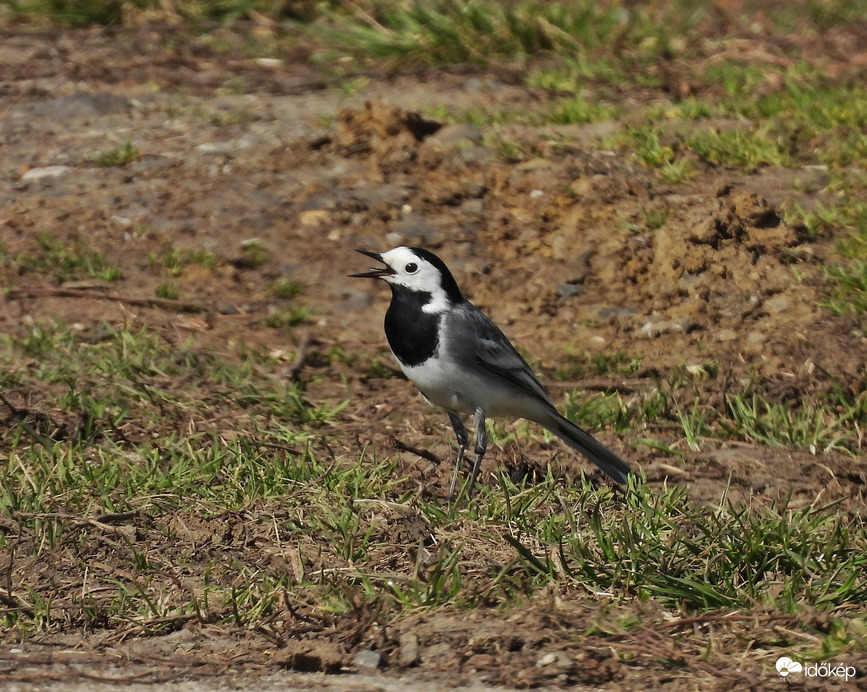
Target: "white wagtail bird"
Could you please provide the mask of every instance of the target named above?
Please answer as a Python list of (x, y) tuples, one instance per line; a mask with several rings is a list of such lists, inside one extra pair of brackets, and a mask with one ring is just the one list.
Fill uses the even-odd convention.
[(494, 322), (464, 298), (449, 269), (439, 257), (421, 248), (402, 246), (381, 254), (362, 250), (358, 251), (385, 265), (351, 277), (383, 279), (391, 287), (392, 299), (385, 317), (385, 334), (391, 350), (403, 372), (429, 402), (446, 410), (459, 446), (455, 468), (449, 492), (449, 501), (454, 499), (456, 483), (469, 439), (460, 414), (472, 414), (475, 431), (475, 460), (466, 495), (471, 495), (487, 445), (486, 418), (502, 416), (521, 417), (540, 424), (590, 460), (615, 481), (625, 485), (630, 468), (619, 456), (604, 446), (588, 433), (560, 415), (528, 364)]

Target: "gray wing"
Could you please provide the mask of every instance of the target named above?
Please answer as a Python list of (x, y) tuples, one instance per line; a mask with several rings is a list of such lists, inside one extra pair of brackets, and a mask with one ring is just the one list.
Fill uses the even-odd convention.
[(550, 404), (550, 399), (530, 367), (495, 323), (470, 303), (466, 303), (449, 313), (449, 330), (454, 334), (459, 335), (450, 346), (450, 350), (459, 361), (478, 365), (497, 376)]

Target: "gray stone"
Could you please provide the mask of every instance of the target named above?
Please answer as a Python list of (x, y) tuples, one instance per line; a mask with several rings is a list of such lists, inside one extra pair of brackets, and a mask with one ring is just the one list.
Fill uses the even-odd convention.
[(790, 301), (789, 297), (784, 294), (778, 294), (765, 301), (763, 306), (766, 311), (771, 314), (777, 314), (786, 311), (790, 306), (791, 301)]
[(479, 144), (483, 141), (483, 136), (481, 132), (477, 127), (467, 124), (455, 124), (445, 126), (426, 139), (426, 143), (442, 146), (451, 145), (463, 141), (468, 141)]
[(413, 665), (418, 661), (419, 655), (418, 639), (416, 635), (412, 633), (403, 633), (399, 639), (399, 646), (400, 644), (398, 659), (399, 664), (403, 666), (409, 666)]
[(125, 113), (130, 110), (131, 105), (128, 99), (110, 94), (100, 93), (80, 94), (51, 99), (35, 104), (31, 110), (34, 115), (57, 119), (74, 118), (83, 118)]
[(356, 667), (369, 669), (373, 670), (378, 668), (381, 660), (381, 655), (378, 653), (369, 649), (362, 649), (356, 653), (352, 660), (352, 664)]
[(33, 168), (29, 170), (22, 175), (20, 180), (22, 183), (31, 182), (38, 180), (57, 177), (67, 173), (73, 169), (71, 167), (62, 165), (54, 165), (45, 167)]

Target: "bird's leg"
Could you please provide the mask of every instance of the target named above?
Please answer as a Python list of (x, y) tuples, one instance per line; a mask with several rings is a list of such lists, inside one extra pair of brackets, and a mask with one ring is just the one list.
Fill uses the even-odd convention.
[(485, 453), (487, 445), (487, 440), (485, 410), (479, 408), (475, 411), (473, 420), (475, 428), (475, 447), (476, 459), (472, 470), (467, 493), (467, 498), (471, 497), (476, 479), (478, 475), (483, 457)]
[(453, 411), (448, 411), (448, 416), (456, 436), (459, 447), (452, 480), (450, 486), (448, 497), (448, 502), (454, 501), (456, 485), (460, 469), (464, 454), (468, 441), (468, 433), (459, 415)]

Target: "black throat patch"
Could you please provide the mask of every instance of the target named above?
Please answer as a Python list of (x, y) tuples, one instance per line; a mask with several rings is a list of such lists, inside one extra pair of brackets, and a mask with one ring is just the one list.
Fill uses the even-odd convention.
[(423, 308), (431, 299), (431, 294), (427, 292), (411, 291), (401, 287), (392, 286), (392, 300), (385, 316), (385, 332), (390, 348), (400, 363), (405, 366), (419, 365), (435, 355), (439, 348), (439, 324), (441, 315), (423, 312)]

